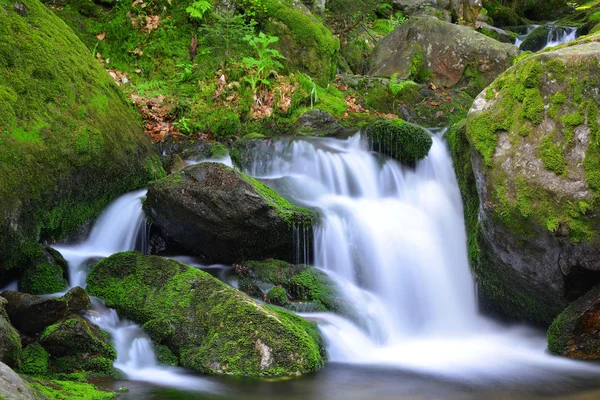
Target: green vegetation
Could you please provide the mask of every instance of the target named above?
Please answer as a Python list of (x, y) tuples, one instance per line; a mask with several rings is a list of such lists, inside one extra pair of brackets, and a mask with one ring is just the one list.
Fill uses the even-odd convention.
[(35, 377), (37, 378), (26, 378), (26, 382), (29, 387), (42, 396), (41, 398), (49, 400), (68, 400), (73, 399), (96, 400), (101, 400), (112, 399), (116, 397), (116, 393), (100, 391), (96, 386), (91, 384), (60, 380), (48, 380)]
[(379, 120), (370, 125), (366, 130), (366, 134), (370, 142), (373, 149), (389, 156), (401, 162), (409, 165), (413, 165), (427, 155), (432, 145), (432, 140), (430, 134), (424, 129), (420, 127), (401, 120)]
[[(95, 265), (87, 279), (89, 292), (103, 299), (109, 307), (115, 307), (121, 315), (141, 324), (158, 319), (167, 319), (173, 327), (173, 333), (167, 339), (179, 359), (182, 366), (204, 372), (240, 375), (286, 375), (316, 371), (323, 366), (324, 348), (316, 326), (290, 313), (268, 306), (261, 305), (204, 272), (176, 261), (130, 252), (114, 255)], [(271, 353), (271, 358), (264, 358), (266, 348)]]
[(545, 167), (556, 173), (560, 175), (564, 173), (566, 169), (562, 146), (554, 142), (551, 136), (546, 136), (541, 141), (538, 149), (543, 163)]
[(62, 292), (68, 288), (68, 284), (64, 277), (64, 273), (60, 265), (44, 262), (29, 268), (21, 275), (19, 282), (19, 287), (20, 291), (31, 294), (48, 294)]
[(285, 306), (289, 302), (287, 294), (285, 289), (279, 286), (276, 286), (269, 290), (267, 294), (267, 300), (272, 304), (281, 306)]
[(43, 376), (48, 372), (49, 358), (48, 352), (39, 344), (33, 344), (28, 346), (23, 350), (22, 354), (21, 371), (26, 374), (37, 376)]

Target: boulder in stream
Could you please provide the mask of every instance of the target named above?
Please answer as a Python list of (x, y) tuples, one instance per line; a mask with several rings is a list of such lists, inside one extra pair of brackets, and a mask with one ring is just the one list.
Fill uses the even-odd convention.
[(293, 231), (295, 226), (311, 227), (314, 216), (312, 211), (294, 205), (281, 197), (273, 190), (257, 180), (219, 163), (205, 162), (184, 169), (150, 185), (144, 207), (146, 213), (168, 241), (175, 244), (186, 251), (212, 262), (230, 263), (246, 259), (263, 259), (269, 257), (284, 259), (290, 259), (294, 256)]
[(321, 337), (316, 326), (291, 313), (272, 306), (260, 304), (233, 288), (221, 282), (207, 273), (174, 260), (169, 260), (155, 256), (147, 256), (134, 252), (114, 254), (95, 265), (87, 279), (89, 293), (103, 299), (109, 307), (116, 309), (120, 315), (141, 324), (162, 327), (151, 335), (171, 349), (180, 360), (182, 366), (206, 373), (219, 374), (264, 376), (273, 375), (298, 375), (316, 371), (324, 365), (325, 353)]
[(426, 157), (433, 143), (431, 136), (425, 129), (416, 125), (400, 120), (380, 120), (369, 125), (365, 132), (365, 134), (370, 143), (373, 150), (386, 155), (408, 165), (413, 165), (420, 160)]
[(21, 339), (19, 333), (10, 323), (9, 317), (4, 309), (7, 303), (7, 300), (0, 296), (0, 363), (5, 363), (12, 367), (17, 367), (19, 363), (21, 348)]
[[(482, 292), (508, 313), (527, 320), (549, 323), (572, 301), (576, 299), (600, 281), (600, 216), (598, 212), (600, 188), (600, 63), (600, 37), (595, 37), (567, 47), (534, 55), (520, 62), (502, 75), (476, 99), (467, 119), (465, 137), (471, 147), (471, 161), (463, 160), (457, 168), (463, 191), (472, 267)], [(455, 163), (468, 151), (468, 147), (460, 146), (454, 141)], [(472, 161), (473, 179), (465, 180), (459, 175), (469, 173), (461, 165)], [(478, 197), (474, 198), (470, 184), (476, 186)]]

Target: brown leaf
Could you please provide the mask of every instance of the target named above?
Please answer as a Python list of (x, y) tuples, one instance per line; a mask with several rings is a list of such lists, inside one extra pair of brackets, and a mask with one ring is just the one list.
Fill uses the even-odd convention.
[(106, 35), (106, 33), (104, 32), (102, 33), (101, 33), (97, 35), (96, 36), (97, 39), (101, 41), (105, 39)]

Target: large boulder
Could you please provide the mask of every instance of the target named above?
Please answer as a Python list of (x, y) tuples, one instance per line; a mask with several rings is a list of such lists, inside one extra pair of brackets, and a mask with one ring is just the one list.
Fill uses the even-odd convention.
[(21, 333), (29, 335), (40, 333), (47, 327), (55, 323), (70, 314), (77, 314), (89, 308), (91, 304), (90, 299), (85, 290), (79, 287), (75, 287), (60, 298), (46, 298), (8, 290), (1, 293), (0, 295), (8, 301), (5, 307), (6, 312), (12, 323)]
[(36, 240), (55, 240), (63, 237), (97, 216), (114, 197), (133, 188), (141, 187), (162, 172), (159, 160), (154, 154), (137, 116), (118, 87), (72, 30), (37, 0), (0, 0), (0, 115), (0, 233), (0, 285), (13, 278), (43, 257), (43, 250)]
[(482, 0), (393, 0), (392, 3), (396, 8), (408, 13), (416, 13), (422, 11), (428, 7), (431, 7), (443, 11), (447, 11), (451, 13), (452, 21), (467, 25), (473, 26), (482, 7)]
[(381, 41), (371, 60), (371, 68), (369, 74), (375, 76), (391, 76), (396, 73), (401, 79), (428, 80), (439, 86), (447, 85), (452, 86), (469, 83), (473, 85), (477, 93), (491, 82), (500, 74), (511, 66), (512, 59), (518, 55), (518, 49), (513, 45), (499, 42), (475, 31), (468, 27), (448, 23), (431, 17), (421, 16), (407, 20)]
[[(600, 103), (600, 36), (579, 44), (532, 56), (517, 64), (500, 77), (476, 99), (467, 119), (466, 136), (472, 150), (472, 165), (481, 206), (477, 222), (468, 229), (472, 266), (481, 290), (508, 313), (525, 319), (549, 323), (568, 303), (584, 293), (600, 280), (600, 215), (597, 211), (600, 188), (600, 131), (598, 107)], [(477, 211), (472, 209), (467, 217), (467, 221), (477, 221)]]
[(0, 362), (0, 398), (10, 400), (35, 400), (40, 397), (35, 396), (32, 390), (27, 385), (20, 376), (4, 363)]
[(592, 360), (600, 359), (600, 309), (600, 286), (596, 286), (587, 293), (571, 304), (560, 314), (556, 318), (548, 330), (547, 334), (548, 340), (548, 349), (553, 354), (560, 355), (572, 358)]
[(19, 333), (11, 324), (8, 316), (5, 310), (5, 307), (8, 302), (5, 298), (0, 297), (0, 363), (5, 363), (12, 367), (17, 367), (19, 363), (21, 348), (21, 341)]
[(115, 308), (119, 314), (151, 329), (151, 336), (170, 348), (180, 360), (182, 366), (206, 373), (244, 375), (296, 375), (315, 371), (324, 365), (324, 348), (316, 326), (291, 313), (273, 307), (260, 304), (233, 288), (221, 282), (207, 273), (177, 261), (130, 252), (113, 255), (94, 266), (87, 279), (89, 293), (103, 299), (109, 307)]
[(284, 259), (290, 259), (294, 256), (293, 231), (295, 226), (311, 226), (313, 215), (310, 210), (292, 205), (267, 186), (254, 179), (220, 163), (205, 162), (189, 167), (162, 180), (153, 182), (149, 187), (144, 209), (153, 222), (161, 231), (163, 236), (188, 252), (202, 257), (208, 261), (229, 263), (245, 259), (263, 259), (269, 257)]

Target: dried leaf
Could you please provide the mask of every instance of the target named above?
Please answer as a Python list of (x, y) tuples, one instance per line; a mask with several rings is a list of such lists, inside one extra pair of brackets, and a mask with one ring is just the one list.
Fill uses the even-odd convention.
[(105, 39), (106, 35), (106, 33), (104, 32), (102, 33), (98, 33), (100, 34), (96, 35), (96, 38), (101, 41)]

